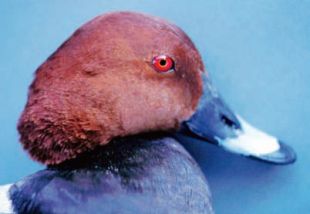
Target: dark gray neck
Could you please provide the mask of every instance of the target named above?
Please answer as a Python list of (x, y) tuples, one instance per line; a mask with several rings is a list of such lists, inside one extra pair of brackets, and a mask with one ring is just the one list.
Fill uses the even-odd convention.
[(138, 136), (114, 140), (108, 145), (83, 155), (74, 160), (69, 161), (59, 166), (51, 166), (47, 169), (30, 176), (23, 181), (15, 185), (11, 190), (11, 196), (15, 209), (20, 213), (106, 213), (192, 213), (212, 213), (207, 183), (197, 164), (184, 148), (173, 138), (165, 137)]

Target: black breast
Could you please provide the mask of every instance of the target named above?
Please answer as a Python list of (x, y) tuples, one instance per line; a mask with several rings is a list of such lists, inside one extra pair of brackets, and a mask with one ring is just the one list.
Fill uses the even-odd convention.
[(152, 139), (143, 137), (135, 138), (118, 139), (106, 146), (101, 147), (90, 153), (84, 154), (75, 159), (56, 167), (49, 167), (26, 178), (12, 187), (10, 193), (14, 208), (17, 213), (89, 213), (93, 214), (100, 213), (212, 213), (210, 198), (207, 183), (197, 164), (193, 159), (176, 140), (167, 137)]

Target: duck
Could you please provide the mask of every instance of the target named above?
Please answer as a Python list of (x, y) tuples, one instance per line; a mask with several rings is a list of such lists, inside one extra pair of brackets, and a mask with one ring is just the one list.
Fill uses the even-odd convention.
[(273, 137), (255, 128), (229, 109), (211, 82), (199, 52), (187, 34), (176, 25), (157, 17), (135, 12), (113, 12), (98, 16), (80, 27), (36, 70), (34, 79), (29, 89), (27, 102), (18, 123), (21, 144), (32, 159), (47, 167), (13, 184), (0, 186), (0, 213), (213, 213), (212, 199), (207, 180), (195, 160), (181, 144), (182, 136), (214, 144), (228, 151), (267, 162), (281, 164), (294, 163), (296, 156), (292, 148)]

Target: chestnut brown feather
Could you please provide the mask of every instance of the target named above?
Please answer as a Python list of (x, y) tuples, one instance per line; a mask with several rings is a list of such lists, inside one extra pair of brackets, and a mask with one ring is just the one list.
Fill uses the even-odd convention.
[[(112, 138), (150, 131), (173, 129), (178, 127), (180, 123), (190, 117), (194, 112), (202, 92), (202, 84), (201, 73), (203, 69), (203, 65), (200, 55), (191, 41), (183, 31), (174, 25), (158, 18), (140, 14), (127, 12), (120, 12), (100, 16), (82, 26), (37, 69), (34, 80), (29, 90), (28, 101), (19, 121), (18, 127), (21, 142), (33, 159), (48, 165), (58, 164), (66, 160), (71, 159), (84, 152), (92, 150), (97, 146), (107, 144)], [(164, 74), (157, 73), (152, 66), (151, 61), (153, 57), (162, 54), (167, 54), (175, 60), (175, 72)]]

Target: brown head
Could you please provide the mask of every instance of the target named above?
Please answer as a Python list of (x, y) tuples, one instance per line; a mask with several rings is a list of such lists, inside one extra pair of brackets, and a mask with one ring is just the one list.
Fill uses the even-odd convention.
[(126, 12), (118, 12), (100, 16), (82, 26), (37, 69), (34, 80), (31, 85), (27, 104), (18, 124), (18, 128), (23, 146), (30, 154), (32, 158), (45, 164), (57, 164), (75, 157), (79, 154), (93, 149), (99, 145), (107, 144), (112, 138), (117, 137), (152, 131), (175, 129), (193, 114), (196, 108), (202, 92), (202, 84), (201, 73), (204, 69), (200, 55), (189, 38), (180, 28), (161, 19), (141, 14)]

